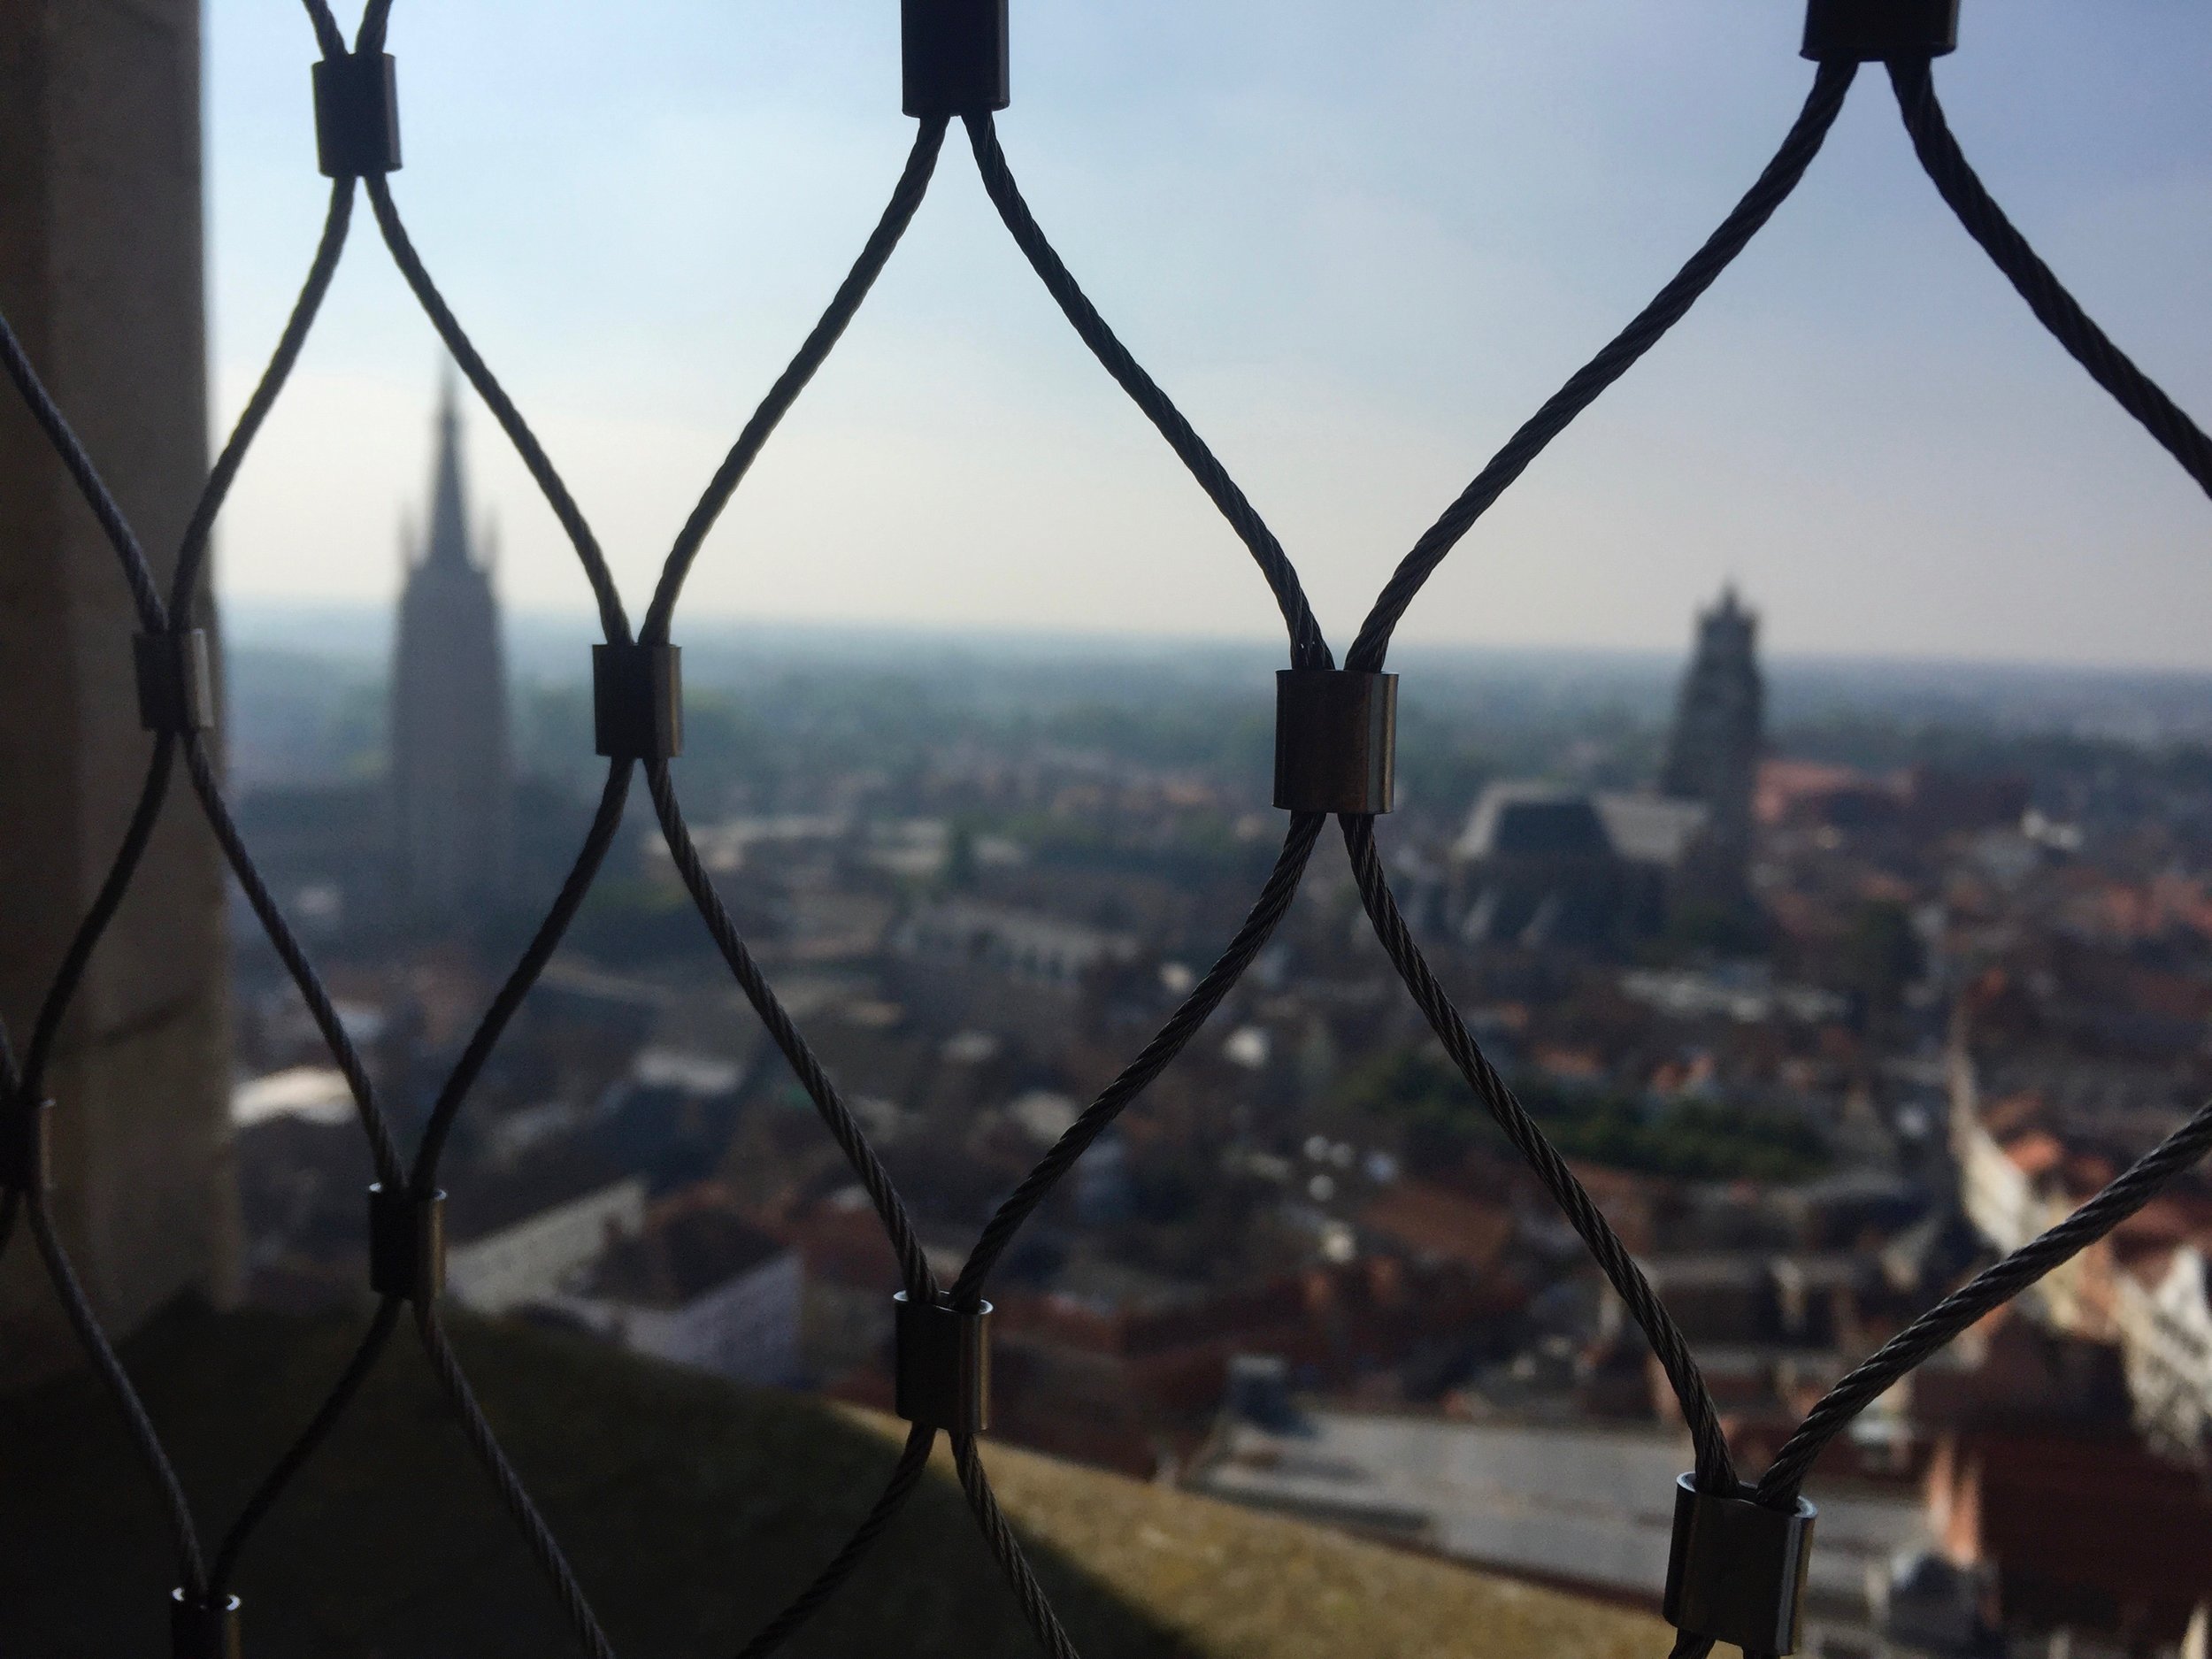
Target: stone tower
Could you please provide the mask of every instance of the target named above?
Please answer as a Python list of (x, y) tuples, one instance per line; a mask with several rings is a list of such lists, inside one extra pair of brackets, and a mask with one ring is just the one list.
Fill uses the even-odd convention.
[(396, 878), (402, 918), (417, 927), (451, 931), (506, 898), (513, 831), (508, 703), (498, 610), (488, 568), (472, 549), (463, 481), (454, 385), (449, 377), (442, 396), (428, 531), (419, 549), (411, 551), (400, 607), (391, 684), (390, 779)]
[(1750, 851), (1753, 796), (1763, 744), (1763, 684), (1756, 659), (1756, 616), (1742, 607), (1732, 585), (1724, 590), (1718, 604), (1699, 617), (1694, 657), (1682, 682), (1659, 787), (1665, 795), (1706, 804), (1709, 813), (1705, 838), (1716, 872), (1741, 881), (1747, 874)]
[[(0, 307), (137, 533), (165, 595), (179, 542), (208, 469), (203, 279), (200, 12), (196, 0), (135, 0), (127, 7), (61, 0), (10, 0), (0, 14)], [(222, 859), (175, 772), (167, 803), (125, 902), (90, 958), (41, 1083), (53, 1106), (53, 1220), (86, 1289), (117, 1338), (185, 1289), (222, 1301), (233, 1292), (238, 1222), (229, 1117), (229, 996)], [(140, 625), (114, 556), (64, 466), (12, 387), (0, 386), (0, 1018), (21, 1060), (56, 970), (104, 883), (143, 781), (152, 741), (138, 723), (130, 639)], [(20, 1213), (0, 1261), (0, 1391), (84, 1359)], [(192, 619), (215, 628), (204, 567)]]

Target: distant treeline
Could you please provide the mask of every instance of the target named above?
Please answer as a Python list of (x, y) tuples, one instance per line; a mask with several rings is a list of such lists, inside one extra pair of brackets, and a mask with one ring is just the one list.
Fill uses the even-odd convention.
[[(1826, 1168), (1829, 1156), (1819, 1131), (1799, 1112), (1751, 1107), (1694, 1094), (1665, 1099), (1640, 1099), (1612, 1090), (1573, 1090), (1530, 1073), (1514, 1079), (1516, 1095), (1562, 1154), (1570, 1159), (1682, 1179), (1786, 1182), (1809, 1179)], [(1343, 1107), (1404, 1135), (1409, 1161), (1416, 1168), (1448, 1165), (1476, 1151), (1509, 1158), (1517, 1155), (1463, 1078), (1441, 1056), (1429, 1050), (1408, 1049), (1381, 1056), (1348, 1076), (1340, 1096)]]

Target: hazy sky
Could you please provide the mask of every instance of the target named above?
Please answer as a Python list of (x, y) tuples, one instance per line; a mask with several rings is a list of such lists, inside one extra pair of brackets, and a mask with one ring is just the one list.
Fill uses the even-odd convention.
[[(1793, 0), (1014, 0), (1014, 103), (1000, 132), (1033, 209), (1101, 309), (1213, 445), (1287, 545), (1340, 651), (1395, 559), (1513, 428), (1667, 279), (1759, 172), (1809, 87)], [(1762, 611), (1777, 649), (2212, 666), (2212, 503), (2046, 338), (1919, 174), (1879, 70), (1862, 80), (1807, 183), (1685, 324), (1552, 449), (1455, 554), (1400, 630), (1403, 640), (1678, 647), (1693, 606), (1733, 576)], [(398, 0), (394, 22), (407, 162), (393, 188), (426, 261), (599, 528), (634, 610), (703, 481), (856, 252), (903, 160), (895, 0)], [(774, 442), (705, 551), (685, 599), (690, 614), (1279, 637), (1271, 602), (1240, 545), (1055, 310), (991, 212), (956, 125), (928, 203), (856, 327)], [(2197, 0), (1967, 0), (1962, 49), (1937, 81), (1966, 150), (2016, 220), (2117, 339), (2200, 420), (2212, 419), (2212, 8)], [(381, 599), (396, 588), (399, 524), (422, 500), (440, 349), (382, 250), (364, 200), (349, 255), (301, 371), (240, 484), (220, 532), (221, 580), (234, 596)], [(211, 0), (207, 25), (217, 419), (242, 403), (311, 253), (326, 186), (314, 172), (304, 17), (277, 0)], [(471, 410), (470, 459), (480, 511), (498, 522), (501, 589), (516, 606), (581, 610), (587, 592), (561, 535), (487, 416)]]

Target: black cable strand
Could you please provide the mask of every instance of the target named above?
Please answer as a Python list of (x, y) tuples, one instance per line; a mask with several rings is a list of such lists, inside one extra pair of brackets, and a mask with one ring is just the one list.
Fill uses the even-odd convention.
[[(592, 588), (603, 634), (610, 643), (626, 643), (633, 638), (626, 616), (595, 537), (539, 441), (465, 334), (412, 245), (381, 174), (365, 180), (387, 248), (435, 330), (515, 448), (575, 549)], [(633, 768), (630, 759), (613, 759), (591, 829), (553, 905), (479, 1025), (439, 1095), (414, 1159), (409, 1190), (426, 1198), (434, 1187), (437, 1164), (459, 1110), (504, 1028), (543, 971), (593, 882), (618, 829)], [(416, 1304), (417, 1330), (475, 1451), (557, 1594), (572, 1631), (594, 1659), (611, 1659), (612, 1649), (565, 1555), (501, 1448), (469, 1386), (431, 1302)], [(381, 51), (389, 0), (370, 0), (357, 42), (356, 52)]]
[(1645, 1334), (1678, 1400), (1695, 1446), (1698, 1483), (1702, 1491), (1734, 1494), (1740, 1486), (1710, 1395), (1683, 1334), (1596, 1204), (1481, 1050), (1429, 968), (1395, 904), (1378, 854), (1371, 817), (1340, 818), (1352, 868), (1375, 933), (1449, 1056), (1512, 1144), (1546, 1187)]
[(677, 537), (640, 629), (640, 639), (654, 644), (665, 643), (680, 589), (704, 540), (763, 447), (846, 331), (897, 246), (926, 195), (948, 124), (944, 117), (921, 122), (901, 177), (876, 227), (827, 308), (743, 428)]
[(395, 261), (441, 339), (513, 445), (576, 551), (592, 588), (604, 637), (611, 643), (627, 643), (632, 638), (629, 624), (600, 546), (568, 489), (534, 434), (457, 321), (412, 245), (391, 197), (386, 177), (372, 174), (364, 180), (382, 235)]
[(27, 1095), (38, 1096), (64, 1018), (81, 982), (96, 947), (124, 901), (158, 820), (171, 776), (175, 746), (173, 734), (164, 733), (157, 736), (145, 779), (117, 855), (91, 907), (75, 932), (39, 1010), (27, 1054), (20, 1087)]
[(1767, 169), (1714, 234), (1627, 327), (1576, 373), (1521, 427), (1406, 556), (1386, 585), (1346, 658), (1348, 669), (1379, 672), (1395, 626), (1436, 567), (1479, 518), (1559, 434), (1678, 322), (1790, 196), (1822, 146), (1857, 73), (1855, 63), (1822, 64), (1801, 111)]
[[(342, 259), (352, 218), (354, 180), (334, 180), (323, 229), (307, 275), (270, 360), (202, 488), (181, 541), (170, 594), (170, 613), (181, 626), (190, 613), (213, 526), (243, 462), (296, 366)], [(223, 1601), (242, 1550), (257, 1526), (333, 1431), (381, 1354), (396, 1323), (399, 1304), (388, 1299), (379, 1311), (349, 1366), (311, 1421), (257, 1488), (219, 1546), (204, 1598), (217, 1604)], [(277, 912), (221, 799), (200, 740), (196, 733), (186, 741), (195, 787), (226, 852), (260, 914)], [(348, 1040), (341, 1063), (371, 1136), (373, 1155), (386, 1179), (397, 1170), (396, 1151), (375, 1109), (366, 1076)], [(344, 1038), (334, 1008), (314, 1009), (322, 989), (311, 969), (302, 987), (327, 1042), (334, 1028)], [(281, 956), (288, 941), (301, 969), (309, 965), (286, 926), (269, 933)], [(165, 733), (158, 741), (155, 764), (165, 782), (173, 739)]]
[(508, 1024), (540, 977), (590, 888), (619, 829), (634, 765), (627, 758), (612, 760), (596, 812), (580, 850), (543, 921), (472, 1035), (468, 1045), (442, 1089), (426, 1124), (411, 1169), (411, 1189), (418, 1198), (427, 1198), (434, 1191), (437, 1165), (452, 1127), (473, 1085)]
[(502, 1504), (524, 1534), (530, 1552), (555, 1589), (571, 1628), (593, 1659), (613, 1659), (613, 1650), (561, 1548), (499, 1445), (459, 1364), (432, 1302), (415, 1304), (417, 1327), (434, 1370), (461, 1421), (465, 1436), (492, 1479)]
[[(297, 362), (341, 257), (349, 225), (352, 195), (350, 180), (338, 180), (334, 185), (324, 227), (308, 273), (266, 368), (199, 493), (180, 546), (170, 600), (165, 613), (157, 595), (150, 610), (142, 595), (138, 605), (148, 632), (166, 633), (168, 618), (187, 618), (211, 527), (249, 449)], [(161, 733), (119, 852), (52, 982), (35, 1027), (26, 1065), (26, 1086), (35, 1090), (42, 1080), (60, 1024), (96, 946), (134, 879), (165, 796), (173, 749), (173, 734)], [(122, 558), (127, 579), (136, 591), (142, 573), (150, 584), (152, 575), (122, 512), (0, 320), (0, 355), (9, 355), (12, 373)]]
[(357, 35), (355, 52), (362, 54), (380, 52), (385, 49), (388, 23), (392, 0), (370, 0), (365, 8), (363, 19)]
[(1887, 65), (1901, 111), (1921, 164), (1954, 213), (2027, 303), (2039, 322), (2084, 369), (2179, 463), (2208, 494), (2212, 494), (2212, 440), (2124, 353), (2086, 313), (2004, 214), (1963, 156), (1937, 99), (1928, 59), (1897, 60)]
[(247, 1543), (293, 1480), (334, 1431), (384, 1352), (406, 1302), (400, 1297), (385, 1297), (346, 1369), (305, 1430), (288, 1448), (252, 1494), (220, 1544), (208, 1583), (208, 1601), (219, 1604), (228, 1594), (232, 1578)]
[(1779, 1505), (1792, 1502), (1823, 1448), (1860, 1410), (1983, 1316), (2018, 1294), (2139, 1211), (2165, 1187), (2212, 1151), (2212, 1104), (2208, 1104), (2169, 1137), (2065, 1219), (1993, 1265), (1916, 1320), (1839, 1381), (1815, 1408), (1784, 1446), (1757, 1486), (1760, 1501)]
[[(0, 1128), (4, 1126), (9, 1114), (34, 1110), (34, 1103), (23, 1085), (6, 1022), (0, 1018)], [(4, 1258), (19, 1209), (19, 1194), (15, 1187), (0, 1188), (0, 1260)]]
[(183, 616), (202, 562), (209, 532), (247, 450), (297, 360), (338, 264), (350, 222), (351, 181), (335, 180), (325, 227), (306, 279), (268, 366), (197, 499), (180, 550), (171, 604), (165, 611), (150, 565), (132, 528), (79, 440), (35, 373), (4, 317), (0, 317), (0, 360), (119, 557), (144, 632), (166, 633), (170, 611)]
[(992, 1554), (1000, 1563), (1033, 1632), (1054, 1659), (1079, 1659), (1079, 1654), (1058, 1620), (988, 1485), (974, 1435), (949, 1435), (961, 1482)]
[(0, 315), (0, 363), (77, 487), (107, 540), (117, 553), (143, 632), (156, 634), (166, 631), (166, 616), (151, 569), (135, 534), (69, 424), (35, 370), (21, 344), (4, 315)]
[(1171, 1063), (1202, 1026), (1263, 949), (1290, 905), (1325, 819), (1325, 814), (1294, 814), (1286, 842), (1265, 887), (1227, 949), (1141, 1052), (1073, 1123), (991, 1217), (949, 1294), (955, 1308), (972, 1310), (980, 1297), (985, 1280), (1025, 1221), (1104, 1129)]
[(367, 1138), (379, 1181), (396, 1188), (402, 1182), (403, 1167), (365, 1065), (326, 990), (247, 849), (218, 784), (204, 740), (198, 733), (189, 733), (183, 742), (187, 771), (208, 822), (259, 923), (302, 995), (318, 1031), (347, 1081), (363, 1132)]
[(937, 1431), (919, 1424), (912, 1425), (887, 1484), (864, 1519), (830, 1563), (804, 1590), (740, 1651), (739, 1659), (764, 1659), (813, 1617), (852, 1573), (901, 1509), (926, 1471)]
[(892, 1179), (828, 1075), (768, 983), (735, 927), (702, 864), (678, 803), (665, 761), (648, 761), (644, 766), (649, 793), (674, 864), (724, 960), (868, 1194), (897, 1257), (904, 1289), (918, 1301), (937, 1302), (941, 1290)]
[[(121, 510), (2, 319), (0, 357), (118, 555), (144, 631), (167, 634), (170, 618), (188, 616), (211, 528), (248, 449), (296, 364), (342, 254), (350, 215), (351, 183), (341, 180), (334, 189), (315, 257), (269, 364), (196, 501), (177, 557), (171, 607), (165, 612), (150, 565)], [(137, 1394), (107, 1339), (50, 1222), (43, 1193), (35, 1193), (27, 1204), (31, 1227), (71, 1323), (127, 1419), (132, 1437), (160, 1487), (179, 1548), (187, 1594), (204, 1600), (208, 1588), (199, 1540), (180, 1483)], [(159, 733), (121, 847), (49, 987), (35, 1027), (25, 1079), (11, 1079), (14, 1087), (41, 1084), (66, 1010), (80, 988), (92, 954), (134, 879), (165, 802), (176, 747), (174, 733)], [(213, 780), (195, 733), (187, 739), (188, 761), (204, 796), (212, 795)], [(296, 1449), (268, 1491), (271, 1497), (322, 1438), (318, 1432)], [(0, 1235), (3, 1247), (18, 1204), (12, 1193)], [(228, 851), (243, 859), (233, 829)]]
[[(641, 637), (649, 643), (665, 642), (683, 583), (709, 532), (768, 440), (847, 330), (919, 209), (933, 174), (948, 122), (941, 118), (922, 121), (894, 192), (861, 252), (813, 329), (756, 410), (706, 488), (672, 548), (641, 627)], [(900, 1263), (901, 1277), (910, 1294), (934, 1300), (940, 1288), (893, 1183), (836, 1089), (749, 954), (696, 855), (664, 760), (646, 763), (649, 787), (669, 849), (712, 939), (868, 1193)]]
[(23, 1208), (30, 1230), (65, 1313), (83, 1348), (125, 1418), (130, 1437), (158, 1490), (179, 1558), (183, 1587), (195, 1600), (204, 1599), (207, 1579), (198, 1532), (179, 1477), (142, 1400), (109, 1340), (54, 1227), (45, 1194), (35, 1188), (24, 1194)]
[(203, 487), (181, 541), (171, 586), (169, 613), (180, 629), (188, 626), (195, 590), (204, 563), (212, 525), (227, 498), (238, 471), (299, 358), (342, 257), (350, 226), (354, 196), (352, 179), (334, 180), (324, 226), (308, 273), (267, 365)]
[(1018, 190), (999, 143), (990, 114), (964, 116), (982, 181), (1009, 232), (1083, 342), (1159, 432), (1247, 547), (1276, 599), (1290, 634), (1294, 666), (1327, 669), (1334, 664), (1296, 573), (1281, 544), (1188, 421), (1108, 326), (1051, 246)]
[[(868, 1191), (898, 1256), (910, 1294), (936, 1299), (936, 1281), (887, 1172), (750, 956), (695, 854), (664, 762), (650, 761), (647, 778), (671, 852), (717, 945)], [(873, 235), (823, 318), (745, 428), (678, 538), (645, 620), (642, 638), (664, 641), (681, 583), (708, 531), (772, 431), (846, 329), (925, 196), (946, 127), (941, 119), (923, 123), (900, 183)], [(1094, 1136), (1178, 1053), (1240, 974), (1286, 907), (1320, 827), (1318, 816), (1294, 828), (1282, 870), (1262, 900), (1262, 912), (1168, 1028), (1061, 1144), (995, 1221), (963, 1278), (979, 1282), (1020, 1224)], [(770, 1652), (834, 1593), (899, 1509), (926, 1465), (934, 1432), (917, 1425), (888, 1486), (858, 1530), (815, 1582), (744, 1650), (749, 1656)], [(1034, 1627), (1055, 1650), (1073, 1659), (1073, 1653), (990, 1497), (970, 1440), (966, 1441), (964, 1477), (995, 1554), (1005, 1565)], [(1203, 449), (1148, 380), (1142, 380), (1194, 449)], [(1296, 610), (1317, 643), (1318, 634), (1300, 593)], [(1086, 311), (1088, 306), (1062, 268), (1059, 276)], [(1288, 562), (1268, 535), (1265, 542), (1287, 573)], [(1000, 158), (1004, 192), (1019, 203)]]
[(347, 49), (343, 35), (326, 0), (303, 0), (317, 40), (319, 48), (326, 60), (346, 56)]

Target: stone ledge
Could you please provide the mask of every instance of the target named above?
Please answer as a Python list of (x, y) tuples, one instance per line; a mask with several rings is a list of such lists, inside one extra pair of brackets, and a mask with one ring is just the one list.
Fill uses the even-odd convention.
[[(458, 1338), (488, 1410), (573, 1558), (624, 1659), (733, 1651), (831, 1551), (878, 1489), (903, 1425), (799, 1396), (745, 1390), (564, 1337), (507, 1325), (470, 1325)], [(1091, 1659), (1650, 1659), (1669, 1635), (1655, 1620), (1005, 1448), (987, 1452), (1002, 1501), (1078, 1643)], [(350, 1418), (250, 1551), (239, 1585), (256, 1659), (403, 1653), (418, 1659), (568, 1652), (552, 1603), (442, 1404), (411, 1334), (403, 1329)], [(0, 1598), (27, 1652), (67, 1656), (158, 1651), (162, 1597), (173, 1574), (150, 1491), (104, 1398), (82, 1377), (0, 1400), (0, 1533), (19, 1541), (0, 1556)], [(203, 1514), (227, 1518), (342, 1365), (359, 1325), (171, 1310), (126, 1348)], [(1033, 1659), (1036, 1647), (943, 1466), (939, 1468), (856, 1579), (787, 1650), (798, 1658), (861, 1653)]]

